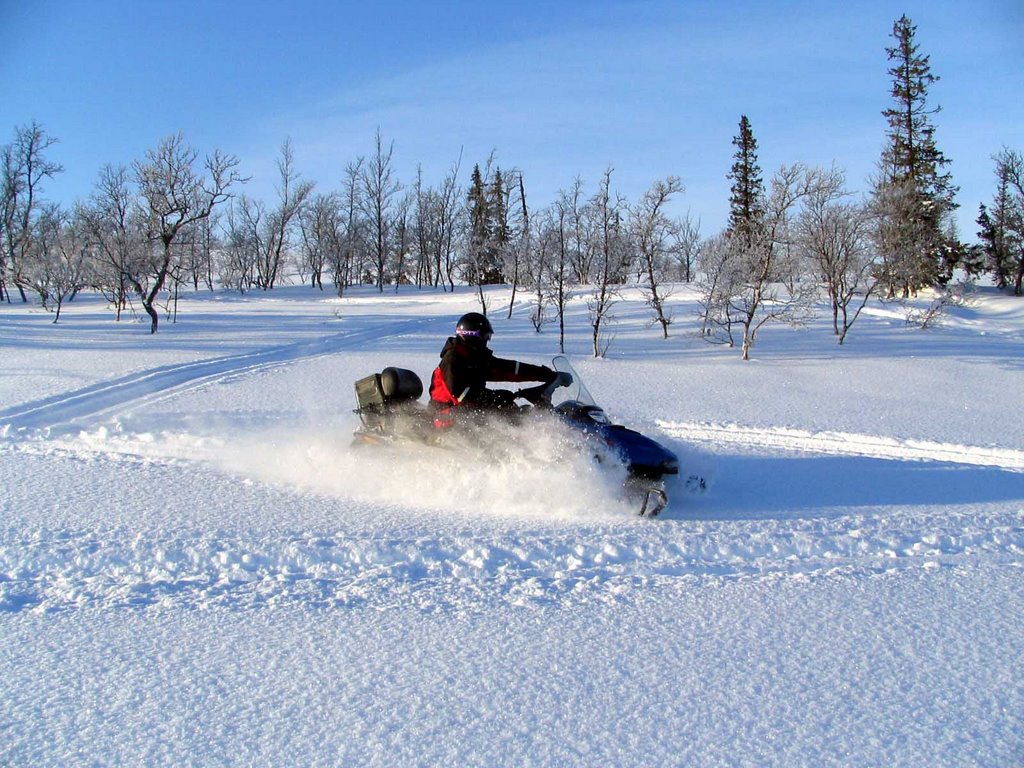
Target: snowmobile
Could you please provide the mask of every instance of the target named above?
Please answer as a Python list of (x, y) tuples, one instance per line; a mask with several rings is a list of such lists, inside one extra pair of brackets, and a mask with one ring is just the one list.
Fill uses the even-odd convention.
[[(618, 460), (627, 470), (626, 493), (639, 499), (639, 515), (656, 517), (668, 504), (665, 481), (679, 473), (679, 461), (674, 453), (656, 441), (624, 426), (613, 423), (591, 395), (565, 356), (555, 356), (551, 366), (558, 372), (567, 374), (548, 384), (522, 388), (513, 393), (515, 400), (523, 400), (526, 404), (503, 410), (503, 416), (528, 429), (526, 415), (551, 414), (572, 428), (581, 438), (578, 444), (598, 461)], [(360, 423), (354, 434), (355, 445), (383, 445), (410, 442), (443, 446), (454, 434), (463, 439), (482, 412), (468, 409), (440, 419), (436, 411), (418, 400), (423, 393), (423, 383), (416, 373), (408, 369), (390, 367), (354, 382)], [(697, 480), (701, 490), (704, 481)]]

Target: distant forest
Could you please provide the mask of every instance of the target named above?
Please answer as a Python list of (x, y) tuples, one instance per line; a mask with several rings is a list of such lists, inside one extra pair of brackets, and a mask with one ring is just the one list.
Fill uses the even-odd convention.
[(452, 290), (458, 285), (477, 286), (482, 311), (488, 311), (485, 285), (504, 284), (531, 295), (535, 327), (556, 317), (561, 325), (568, 301), (585, 297), (594, 329), (594, 355), (606, 348), (602, 325), (621, 285), (641, 286), (659, 330), (667, 337), (672, 319), (664, 304), (675, 283), (696, 283), (702, 295), (702, 334), (710, 341), (741, 345), (745, 357), (765, 322), (798, 320), (810, 304), (827, 298), (840, 344), (869, 297), (907, 298), (928, 287), (948, 296), (955, 275), (969, 279), (988, 274), (999, 287), (1021, 296), (1024, 274), (1024, 155), (1007, 147), (994, 156), (994, 192), (990, 203), (979, 205), (977, 243), (961, 242), (952, 221), (956, 188), (937, 140), (928, 87), (938, 79), (914, 40), (916, 28), (905, 15), (894, 23), (887, 53), (892, 84), (885, 143), (869, 193), (855, 198), (842, 172), (795, 163), (763, 176), (753, 125), (740, 115), (734, 144), (728, 226), (706, 236), (689, 217), (671, 217), (669, 202), (685, 188), (677, 176), (656, 180), (638, 200), (625, 200), (614, 191), (614, 169), (607, 169), (594, 190), (575, 180), (548, 207), (531, 208), (523, 173), (486, 159), (466, 168), (456, 161), (439, 183), (397, 178), (392, 162), (393, 145), (378, 130), (371, 152), (346, 164), (338, 190), (318, 190), (297, 171), (290, 140), (279, 148), (277, 198), (257, 201), (243, 194), (238, 157), (217, 151), (204, 156), (180, 134), (167, 137), (130, 166), (104, 166), (91, 196), (69, 207), (45, 200), (45, 183), (64, 169), (46, 157), (57, 140), (35, 121), (17, 128), (0, 156), (0, 300), (10, 303), (36, 297), (59, 320), (62, 307), (85, 288), (105, 294), (116, 318), (137, 304), (149, 316), (151, 332), (158, 331), (162, 307), (183, 287), (265, 292), (294, 279), (341, 296), (354, 285), (373, 285), (381, 292), (407, 285)]

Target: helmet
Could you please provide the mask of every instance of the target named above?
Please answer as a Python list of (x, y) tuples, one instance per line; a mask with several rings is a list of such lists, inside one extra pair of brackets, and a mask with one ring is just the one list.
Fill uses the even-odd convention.
[(477, 312), (471, 312), (462, 316), (457, 323), (455, 331), (456, 336), (467, 342), (486, 345), (493, 334), (493, 328), (486, 316)]

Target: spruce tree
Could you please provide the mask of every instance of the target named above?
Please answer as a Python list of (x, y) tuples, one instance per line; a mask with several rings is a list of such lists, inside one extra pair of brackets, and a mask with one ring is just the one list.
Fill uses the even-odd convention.
[(475, 165), (472, 172), (470, 186), (467, 196), (470, 218), (470, 229), (469, 258), (472, 269), (470, 280), (480, 285), (484, 282), (482, 274), (485, 257), (484, 252), (489, 239), (489, 228), (487, 198), (487, 194), (479, 166)]
[[(1010, 266), (1006, 245), (1006, 232), (997, 208), (993, 217), (983, 202), (979, 208), (979, 215), (976, 221), (979, 227), (977, 234), (980, 241), (984, 260), (984, 265), (992, 275), (998, 288), (1004, 288), (1009, 284)], [(998, 207), (998, 202), (993, 205)]]
[(510, 233), (506, 200), (507, 189), (501, 169), (496, 167), (493, 181), (490, 186), (488, 198), (488, 208), (491, 236), (488, 250), (486, 268), (483, 276), (485, 284), (497, 284), (503, 282), (503, 266), (502, 262), (510, 240)]
[(947, 282), (953, 274), (949, 254), (959, 252), (946, 225), (955, 206), (954, 197), (956, 190), (946, 169), (950, 162), (936, 146), (932, 116), (940, 111), (940, 107), (928, 108), (928, 89), (939, 78), (931, 72), (929, 57), (920, 53), (919, 47), (914, 41), (916, 26), (904, 15), (894, 23), (892, 34), (895, 44), (886, 48), (890, 65), (892, 106), (882, 112), (888, 122), (887, 143), (882, 155), (875, 196), (880, 214), (885, 218), (886, 241), (894, 252), (885, 255), (891, 294), (898, 289), (906, 294), (926, 285)]
[(728, 234), (742, 236), (748, 245), (752, 242), (757, 223), (763, 216), (765, 191), (757, 154), (757, 143), (747, 116), (742, 115), (739, 124), (739, 134), (731, 141), (736, 148), (733, 165), (727, 177), (733, 181), (730, 196), (730, 212)]
[(995, 278), (997, 286), (1001, 288), (1011, 287), (1016, 295), (1021, 295), (1024, 290), (1024, 154), (1005, 148), (995, 156), (997, 185), (996, 192), (990, 207), (980, 206), (978, 237), (981, 241), (984, 265)]
[[(505, 214), (504, 183), (500, 169), (495, 170), (493, 180), (488, 181), (477, 164), (473, 169), (467, 200), (470, 217), (470, 240), (469, 257), (471, 269), (470, 280), (479, 285), (497, 284), (502, 281), (502, 271), (499, 257), (500, 249), (508, 239), (507, 218)], [(491, 174), (488, 165), (487, 178)]]

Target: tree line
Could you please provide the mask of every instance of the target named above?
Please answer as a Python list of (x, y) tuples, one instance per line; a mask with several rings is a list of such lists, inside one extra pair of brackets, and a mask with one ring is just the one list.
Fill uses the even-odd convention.
[(886, 143), (868, 194), (856, 198), (840, 169), (785, 165), (764, 182), (751, 120), (741, 115), (731, 170), (729, 225), (721, 232), (703, 238), (697, 221), (669, 213), (684, 184), (675, 175), (656, 180), (637, 200), (626, 200), (613, 189), (614, 169), (608, 167), (592, 190), (578, 177), (551, 203), (535, 210), (528, 200), (523, 172), (498, 166), (493, 157), (474, 165), (463, 187), (461, 157), (432, 185), (419, 168), (411, 183), (399, 179), (393, 163), (393, 146), (378, 131), (371, 152), (346, 164), (337, 190), (319, 191), (298, 172), (290, 140), (279, 149), (275, 200), (256, 200), (244, 194), (239, 158), (216, 151), (202, 157), (180, 133), (166, 138), (129, 166), (104, 166), (89, 197), (68, 209), (43, 197), (46, 182), (64, 169), (47, 158), (55, 140), (36, 122), (18, 127), (0, 155), (0, 301), (36, 295), (57, 321), (64, 303), (85, 287), (103, 292), (117, 318), (139, 305), (156, 333), (162, 314), (171, 316), (180, 287), (268, 291), (291, 275), (321, 291), (330, 285), (339, 297), (355, 285), (373, 285), (381, 292), (407, 285), (454, 291), (457, 285), (475, 285), (482, 311), (489, 311), (486, 285), (507, 284), (516, 293), (529, 293), (534, 327), (556, 320), (563, 348), (565, 308), (574, 296), (583, 296), (591, 322), (593, 353), (602, 356), (610, 343), (611, 311), (622, 285), (639, 285), (659, 331), (667, 338), (673, 320), (668, 301), (674, 283), (695, 282), (701, 291), (702, 333), (708, 341), (739, 345), (745, 358), (767, 322), (801, 323), (823, 291), (829, 299), (835, 336), (841, 344), (870, 296), (905, 298), (925, 287), (947, 287), (957, 268), (972, 277), (989, 272), (999, 285), (1021, 295), (1024, 276), (1024, 157), (1007, 147), (994, 157), (997, 184), (992, 203), (980, 206), (978, 244), (962, 244), (953, 225), (955, 187), (937, 143), (928, 91), (937, 78), (914, 41), (915, 27), (905, 15), (895, 22), (889, 48), (892, 103), (885, 111)]

